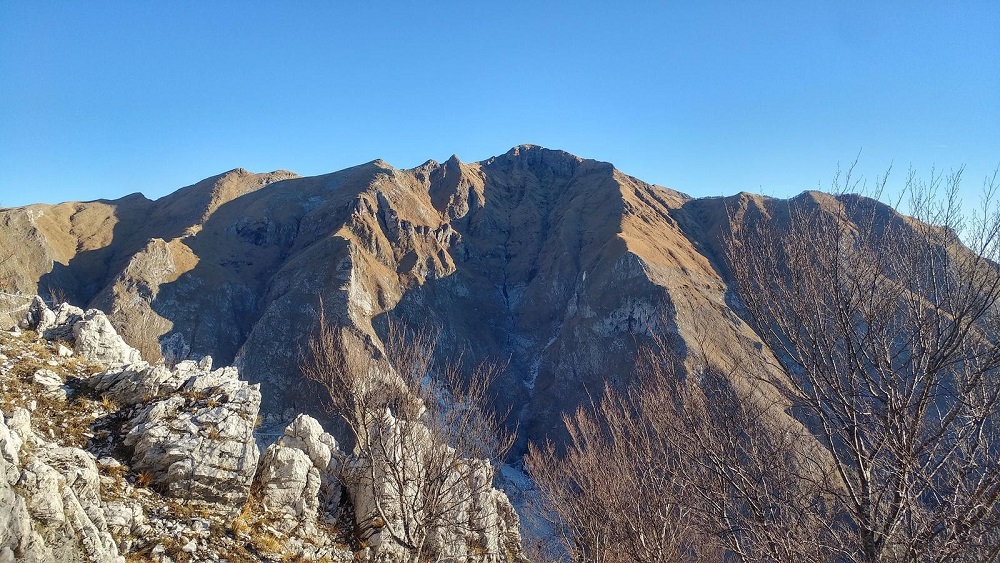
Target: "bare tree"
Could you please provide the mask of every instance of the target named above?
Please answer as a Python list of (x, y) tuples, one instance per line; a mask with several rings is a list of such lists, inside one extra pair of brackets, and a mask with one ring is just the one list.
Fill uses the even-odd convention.
[[(838, 558), (853, 561), (937, 561), (994, 559), (1000, 551), (996, 530), (1000, 524), (1000, 292), (1000, 219), (993, 198), (997, 187), (996, 176), (986, 182), (979, 214), (965, 218), (958, 197), (961, 172), (922, 183), (911, 173), (907, 186), (911, 202), (909, 218), (871, 199), (846, 193), (858, 188), (848, 171), (842, 182), (835, 182), (837, 197), (811, 193), (782, 208), (775, 204), (755, 222), (737, 220), (726, 253), (751, 325), (777, 354), (791, 381), (786, 393), (794, 412), (828, 450), (835, 476), (824, 493), (840, 526), (833, 538), (838, 546), (849, 547)], [(880, 194), (888, 176), (878, 181), (873, 195)]]
[(64, 288), (57, 286), (49, 285), (47, 289), (49, 305), (54, 308), (63, 303), (68, 303), (68, 299), (67, 294)]
[(652, 355), (644, 385), (662, 389), (646, 400), (647, 411), (657, 409), (669, 423), (662, 425), (674, 452), (681, 457), (679, 480), (693, 493), (684, 500), (692, 515), (692, 523), (702, 541), (712, 541), (723, 552), (740, 561), (831, 561), (851, 547), (838, 545), (836, 540), (839, 524), (825, 494), (832, 476), (824, 454), (802, 426), (784, 414), (785, 402), (776, 397), (770, 384), (754, 380), (738, 366), (726, 372), (713, 365), (707, 357), (696, 358), (686, 376), (678, 375), (662, 352)]
[[(563, 417), (570, 435), (563, 452), (550, 442), (543, 448), (531, 446), (525, 462), (545, 501), (542, 509), (559, 535), (564, 552), (575, 562), (657, 562), (722, 560), (726, 552), (743, 561), (818, 561), (827, 558), (836, 525), (823, 496), (830, 473), (810, 445), (814, 443), (802, 427), (783, 415), (782, 404), (734, 370), (721, 371), (698, 350), (691, 351), (692, 370), (681, 370), (679, 354), (658, 335), (641, 357), (639, 384), (623, 394), (608, 387), (598, 402)], [(750, 382), (739, 388), (732, 381)]]
[(599, 563), (650, 562), (668, 562), (692, 559), (703, 551), (704, 544), (696, 540), (691, 513), (682, 498), (687, 492), (678, 467), (680, 459), (669, 438), (654, 416), (663, 411), (649, 412), (645, 399), (653, 398), (655, 392), (624, 396), (607, 386), (600, 400), (563, 417), (569, 437), (563, 454), (550, 442), (540, 448), (532, 444), (525, 459), (526, 467), (543, 495), (541, 510), (558, 536), (562, 549), (571, 560)]
[[(777, 356), (775, 369), (788, 377), (776, 380), (744, 365), (721, 369), (694, 344), (684, 358), (658, 337), (641, 365), (639, 385), (623, 394), (607, 388), (599, 401), (564, 418), (570, 435), (563, 451), (551, 444), (531, 448), (525, 462), (545, 498), (547, 512), (568, 556), (577, 561), (663, 561), (730, 558), (742, 561), (991, 561), (1000, 555), (1000, 285), (1000, 215), (991, 204), (996, 182), (988, 181), (980, 215), (965, 219), (957, 199), (960, 174), (923, 183), (910, 174), (911, 217), (856, 194), (807, 194), (790, 203), (763, 205), (756, 216), (735, 216), (726, 254), (750, 322)], [(856, 190), (848, 171), (843, 186)]]
[(303, 367), (305, 375), (328, 389), (332, 410), (341, 417), (351, 431), (355, 442), (352, 461), (346, 465), (344, 478), (355, 482), (363, 493), (354, 499), (365, 521), (362, 535), (379, 535), (381, 541), (391, 541), (406, 553), (410, 561), (440, 560), (456, 550), (455, 541), (468, 543), (457, 550), (485, 551), (489, 533), (497, 532), (483, 503), (491, 491), (494, 471), (492, 464), (503, 458), (513, 444), (514, 435), (505, 429), (502, 419), (487, 408), (488, 387), (502, 369), (496, 364), (483, 364), (466, 373), (458, 362), (438, 366), (434, 360), (435, 333), (425, 329), (413, 331), (391, 320), (388, 324), (383, 361), (375, 361), (356, 332), (328, 323), (321, 313), (319, 333), (310, 341), (308, 360)]

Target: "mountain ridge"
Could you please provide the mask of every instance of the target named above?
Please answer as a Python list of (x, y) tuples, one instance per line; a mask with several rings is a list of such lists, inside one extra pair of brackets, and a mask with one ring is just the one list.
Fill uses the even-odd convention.
[(561, 413), (585, 401), (607, 383), (622, 386), (633, 380), (636, 353), (654, 332), (672, 335), (679, 359), (692, 363), (694, 346), (725, 369), (747, 361), (778, 378), (772, 362), (746, 351), (764, 346), (733, 309), (721, 243), (732, 218), (747, 213), (765, 216), (776, 201), (748, 195), (699, 199), (639, 180), (606, 163), (532, 145), (521, 145), (483, 161), (465, 164), (454, 155), (441, 164), (430, 160), (412, 169), (396, 169), (381, 159), (321, 176), (300, 177), (284, 170), (257, 175), (238, 168), (204, 180), (154, 201), (128, 196), (119, 200), (0, 210), (0, 237), (24, 243), (3, 246), (0, 263), (7, 265), (13, 290), (44, 294), (50, 286), (79, 304), (105, 310), (123, 337), (151, 360), (175, 361), (211, 355), (221, 363), (235, 362), (249, 380), (262, 383), (264, 409), (270, 412), (322, 412), (316, 398), (322, 391), (304, 384), (297, 368), (306, 341), (316, 328), (320, 296), (327, 315), (361, 338), (378, 354), (386, 316), (441, 329), (440, 353), (477, 361), (497, 360), (509, 366), (496, 386), (498, 406), (513, 407), (529, 440), (556, 434)]

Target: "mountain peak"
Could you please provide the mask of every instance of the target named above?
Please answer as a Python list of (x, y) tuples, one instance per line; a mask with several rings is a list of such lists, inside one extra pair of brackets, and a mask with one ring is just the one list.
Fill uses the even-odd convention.
[(261, 383), (265, 408), (273, 412), (316, 407), (315, 394), (302, 388), (297, 351), (317, 324), (313, 313), (321, 295), (328, 315), (378, 348), (386, 315), (444, 328), (440, 351), (476, 360), (509, 359), (510, 367), (501, 384), (503, 405), (524, 405), (523, 427), (528, 438), (542, 438), (557, 424), (562, 407), (573, 408), (610, 375), (627, 382), (637, 337), (650, 331), (660, 311), (671, 310), (681, 337), (689, 324), (712, 315), (720, 328), (713, 337), (722, 349), (735, 330), (725, 307), (725, 282), (703, 250), (730, 219), (724, 201), (691, 206), (687, 199), (618, 173), (611, 164), (525, 143), (482, 162), (464, 163), (454, 154), (441, 164), (431, 160), (413, 169), (396, 169), (381, 159), (321, 176), (300, 179), (285, 171), (258, 175), (240, 168), (198, 182), (139, 209), (91, 210), (93, 231), (86, 239), (67, 221), (6, 227), (0, 216), (0, 239), (18, 241), (0, 249), (0, 260), (17, 253), (8, 263), (26, 265), (17, 279), (25, 290), (52, 284), (107, 310), (133, 346), (164, 356), (211, 355), (224, 363), (237, 361), (251, 380)]
[(517, 155), (523, 152), (529, 152), (541, 150), (549, 150), (542, 146), (529, 143), (524, 144), (516, 145), (509, 150), (507, 154)]

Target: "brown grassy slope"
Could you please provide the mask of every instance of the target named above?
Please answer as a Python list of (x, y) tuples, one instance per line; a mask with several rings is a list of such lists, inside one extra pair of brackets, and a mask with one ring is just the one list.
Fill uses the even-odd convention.
[(626, 386), (634, 377), (635, 353), (653, 330), (678, 336), (677, 356), (691, 363), (701, 350), (727, 370), (742, 362), (759, 342), (728, 305), (725, 264), (719, 260), (716, 239), (728, 219), (727, 200), (692, 200), (682, 194), (629, 177), (605, 163), (526, 145), (479, 163), (462, 163), (457, 157), (401, 171), (379, 160), (324, 176), (297, 178), (286, 172), (258, 175), (239, 170), (210, 178), (152, 203), (142, 198), (84, 204), (75, 230), (34, 216), (25, 209), (0, 211), (0, 235), (19, 242), (8, 254), (35, 267), (22, 269), (22, 287), (53, 279), (108, 312), (126, 339), (149, 357), (213, 354), (220, 364), (236, 360), (248, 378), (262, 383), (266, 410), (317, 410), (317, 391), (303, 384), (298, 368), (302, 346), (315, 328), (320, 297), (329, 314), (367, 338), (376, 354), (386, 315), (441, 328), (440, 355), (471, 362), (494, 358), (509, 365), (497, 387), (498, 403), (512, 407), (527, 436), (544, 436), (559, 426), (558, 414), (599, 393), (605, 381)]

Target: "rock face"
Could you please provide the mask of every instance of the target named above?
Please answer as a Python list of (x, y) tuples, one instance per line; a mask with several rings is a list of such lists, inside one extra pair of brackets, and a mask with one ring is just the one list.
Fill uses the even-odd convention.
[(646, 184), (607, 164), (533, 146), (521, 146), (479, 163), (463, 163), (456, 157), (401, 171), (380, 160), (322, 176), (299, 178), (285, 172), (255, 175), (238, 169), (209, 179), (152, 202), (138, 195), (116, 200), (0, 210), (0, 238), (15, 242), (0, 248), (0, 259), (16, 265), (15, 289), (33, 292), (53, 286), (76, 302), (104, 310), (123, 338), (153, 362), (162, 356), (171, 362), (210, 355), (223, 364), (235, 363), (247, 379), (261, 385), (265, 413), (319, 413), (320, 389), (303, 382), (299, 368), (305, 340), (316, 331), (321, 297), (328, 317), (355, 332), (378, 355), (386, 316), (441, 329), (440, 355), (462, 354), (469, 364), (484, 360), (510, 360), (495, 388), (501, 408), (511, 407), (523, 436), (536, 440), (561, 427), (559, 415), (600, 390), (606, 381), (623, 387), (631, 381), (636, 351), (653, 330), (670, 336), (682, 361), (692, 363), (703, 355), (726, 371), (738, 363), (768, 374), (773, 362), (761, 361), (769, 352), (734, 309), (720, 242), (734, 219), (777, 216), (781, 207), (833, 199), (812, 192), (788, 203), (749, 195), (697, 200), (667, 188)]
[(89, 310), (79, 320), (73, 323), (73, 338), (75, 342), (74, 352), (95, 361), (111, 364), (133, 364), (143, 360), (138, 351), (126, 344), (117, 333), (104, 313), (96, 310)]
[[(391, 538), (389, 530), (394, 528), (400, 536), (403, 526), (419, 522), (428, 529), (426, 553), (449, 560), (490, 563), (523, 561), (518, 516), (504, 492), (493, 487), (493, 468), (486, 460), (456, 459), (450, 475), (440, 481), (451, 493), (444, 501), (448, 506), (446, 522), (432, 522), (429, 514), (398, 513), (398, 506), (416, 507), (421, 505), (417, 484), (434, 470), (403, 463), (391, 453), (375, 458), (360, 458), (340, 451), (335, 440), (311, 417), (301, 414), (286, 428), (283, 436), (263, 454), (253, 487), (259, 492), (264, 509), (282, 514), (283, 518), (275, 525), (286, 530), (299, 530), (307, 536), (316, 534), (318, 522), (332, 522), (338, 511), (343, 486), (353, 506), (353, 525), (368, 548), (362, 556), (365, 560), (389, 563), (409, 561), (413, 554)], [(409, 496), (400, 497), (398, 483), (385, 481), (373, 484), (371, 475), (390, 475), (405, 471)], [(387, 414), (389, 432), (402, 423)], [(376, 494), (384, 509), (376, 510)]]
[[(75, 353), (90, 360), (111, 365), (108, 370), (83, 381), (83, 386), (123, 407), (131, 408), (134, 412), (122, 426), (123, 445), (131, 450), (131, 465), (135, 470), (150, 474), (150, 484), (161, 488), (174, 498), (241, 506), (246, 500), (260, 453), (253, 435), (261, 400), (259, 386), (242, 381), (236, 368), (230, 367), (212, 371), (212, 357), (203, 358), (200, 362), (184, 361), (169, 369), (162, 364), (152, 366), (142, 360), (138, 351), (125, 344), (103, 312), (96, 310), (84, 311), (63, 304), (53, 313), (39, 298), (33, 304), (23, 324), (50, 339), (70, 335)], [(52, 373), (41, 369), (32, 378), (49, 393), (60, 393), (62, 382)]]
[(236, 368), (226, 368), (210, 372), (201, 371), (190, 374), (190, 366), (183, 366), (175, 372), (187, 377), (175, 393), (165, 397), (155, 397), (126, 423), (124, 445), (133, 449), (131, 459), (134, 469), (152, 474), (152, 484), (162, 488), (175, 498), (241, 506), (246, 500), (259, 455), (253, 432), (261, 399), (258, 386), (239, 381)]
[(101, 499), (99, 477), (94, 457), (82, 449), (63, 447), (47, 442), (32, 433), (28, 411), (16, 410), (9, 423), (0, 412), (0, 562), (44, 562), (53, 561), (82, 562), (124, 562), (110, 533)]
[(269, 510), (283, 511), (287, 517), (280, 524), (287, 529), (302, 528), (308, 534), (315, 534), (317, 518), (322, 514), (325, 521), (330, 521), (336, 517), (341, 496), (341, 486), (339, 472), (344, 456), (333, 437), (325, 432), (315, 419), (306, 415), (299, 415), (285, 430), (284, 435), (268, 448), (262, 458), (255, 485), (259, 488), (264, 506)]
[(131, 364), (141, 362), (142, 358), (139, 352), (124, 341), (103, 312), (95, 309), (86, 311), (65, 303), (60, 304), (55, 311), (49, 309), (42, 299), (36, 296), (32, 301), (28, 311), (21, 323), (23, 327), (36, 331), (48, 340), (66, 340), (75, 342), (73, 352), (94, 361), (110, 364)]

